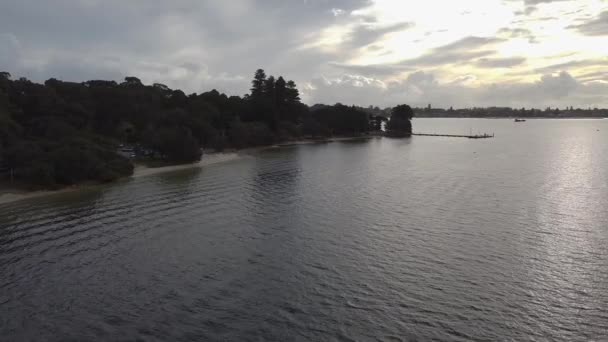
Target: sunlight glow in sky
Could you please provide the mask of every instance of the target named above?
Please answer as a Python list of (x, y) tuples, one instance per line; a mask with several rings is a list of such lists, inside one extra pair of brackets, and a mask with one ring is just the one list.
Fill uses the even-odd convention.
[[(412, 23), (412, 27), (390, 33), (373, 43), (375, 48), (370, 51), (361, 46), (360, 53), (348, 61), (353, 65), (377, 65), (397, 63), (418, 57), (430, 52), (434, 49), (466, 37), (496, 37), (504, 40), (492, 45), (492, 53), (487, 56), (493, 59), (507, 59), (522, 58), (521, 64), (489, 69), (475, 67), (475, 60), (461, 61), (434, 66), (434, 70), (441, 70), (446, 79), (474, 73), (478, 82), (490, 81), (535, 80), (543, 73), (536, 71), (553, 63), (564, 63), (575, 60), (604, 59), (608, 54), (608, 35), (586, 36), (568, 27), (585, 18), (592, 18), (608, 7), (604, 1), (571, 1), (543, 3), (533, 7), (527, 7), (518, 1), (480, 0), (449, 1), (439, 0), (412, 1), (394, 0), (376, 0), (372, 6), (350, 14), (364, 19), (372, 16), (376, 20), (368, 27), (384, 27), (405, 22)], [(334, 26), (319, 39), (329, 44), (340, 41), (340, 33), (345, 37), (350, 33), (348, 27)], [(600, 72), (608, 66), (600, 63), (569, 70), (573, 75), (590, 72)], [(534, 8), (530, 15), (517, 15), (517, 11)]]

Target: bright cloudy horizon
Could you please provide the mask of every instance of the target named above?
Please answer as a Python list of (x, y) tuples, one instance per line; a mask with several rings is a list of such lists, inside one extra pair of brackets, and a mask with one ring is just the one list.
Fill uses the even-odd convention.
[(404, 102), (414, 106), (455, 107), (507, 106), (516, 107), (608, 107), (608, 0), (432, 0), (418, 1), (396, 0), (285, 0), (178, 1), (60, 0), (42, 3), (35, 0), (8, 0), (0, 3), (0, 71), (8, 71), (15, 77), (26, 77), (38, 82), (51, 78), (80, 82), (92, 79), (122, 79), (126, 76), (136, 76), (148, 84), (157, 82), (192, 93), (216, 89), (231, 95), (242, 95), (248, 92), (254, 71), (261, 67), (274, 76), (282, 75), (296, 81), (306, 104), (341, 102), (345, 104), (389, 106)]

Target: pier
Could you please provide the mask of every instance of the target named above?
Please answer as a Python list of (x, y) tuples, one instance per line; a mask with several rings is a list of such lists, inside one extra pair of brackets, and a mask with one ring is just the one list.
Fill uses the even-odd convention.
[(485, 134), (466, 135), (446, 134), (440, 134), (420, 133), (412, 133), (413, 136), (425, 136), (446, 137), (450, 137), (463, 138), (476, 139), (493, 138), (495, 134), (489, 134), (483, 133)]

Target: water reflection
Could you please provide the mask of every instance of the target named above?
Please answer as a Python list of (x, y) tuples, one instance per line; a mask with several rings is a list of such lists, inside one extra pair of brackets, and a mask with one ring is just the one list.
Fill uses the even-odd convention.
[(415, 120), (420, 131), (468, 131), (471, 125), (496, 134), (496, 138), (485, 141), (416, 137), (409, 139), (375, 139), (270, 149), (229, 164), (137, 179), (87, 192), (23, 202), (0, 207), (0, 275), (1, 336), (8, 340), (289, 340), (386, 340), (402, 338), (448, 341), (491, 340), (604, 340), (607, 332), (608, 308), (608, 195), (604, 170), (608, 169), (608, 137), (595, 134), (597, 128), (608, 131), (608, 122), (578, 121), (534, 121), (518, 127), (509, 120)]

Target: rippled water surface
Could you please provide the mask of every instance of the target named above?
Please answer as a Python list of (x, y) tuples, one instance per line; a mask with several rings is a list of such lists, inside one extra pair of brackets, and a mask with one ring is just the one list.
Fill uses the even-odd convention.
[(26, 340), (265, 341), (397, 341), (420, 340), (467, 341), (472, 340), (607, 341), (608, 333), (608, 120), (532, 120), (518, 124), (508, 120), (416, 119), (415, 131), (431, 133), (496, 132), (495, 140), (423, 137), (400, 140), (382, 139), (298, 146), (260, 151), (239, 160), (201, 169), (140, 178), (102, 188), (0, 205), (0, 340), (15, 341)]

